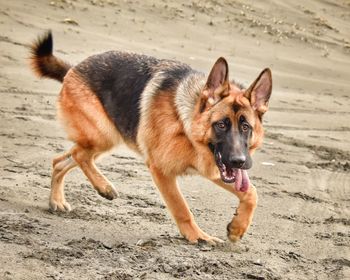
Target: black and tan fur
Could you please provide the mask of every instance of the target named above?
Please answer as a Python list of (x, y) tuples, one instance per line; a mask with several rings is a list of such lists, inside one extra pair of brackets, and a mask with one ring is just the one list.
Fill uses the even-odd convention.
[(237, 196), (240, 202), (235, 216), (227, 228), (229, 240), (235, 241), (241, 238), (250, 225), (257, 202), (256, 190), (249, 182), (246, 171), (251, 165), (250, 155), (261, 143), (263, 135), (262, 116), (267, 110), (272, 85), (270, 69), (265, 69), (247, 90), (229, 81), (227, 61), (223, 58), (219, 58), (207, 77), (185, 64), (170, 60), (161, 60), (148, 56), (115, 51), (111, 51), (90, 57), (73, 67), (52, 55), (52, 37), (49, 31), (32, 46), (31, 64), (34, 71), (41, 77), (53, 78), (63, 83), (58, 102), (58, 115), (64, 126), (69, 139), (75, 143), (71, 150), (53, 160), (53, 170), (51, 186), (50, 209), (63, 211), (72, 209), (64, 196), (64, 177), (72, 169), (79, 166), (99, 194), (108, 199), (117, 198), (117, 190), (108, 179), (104, 177), (95, 165), (95, 160), (101, 155), (123, 142), (143, 157), (182, 235), (191, 242), (203, 240), (213, 243), (222, 241), (207, 234), (199, 228), (176, 182), (176, 177), (191, 171), (195, 171)]

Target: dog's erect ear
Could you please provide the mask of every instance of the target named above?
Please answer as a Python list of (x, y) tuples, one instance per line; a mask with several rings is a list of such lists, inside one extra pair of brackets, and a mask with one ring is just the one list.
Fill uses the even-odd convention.
[(215, 63), (212, 68), (207, 80), (206, 87), (209, 89), (215, 90), (217, 88), (221, 85), (223, 85), (227, 80), (228, 82), (228, 64), (225, 58), (221, 57), (215, 62)]
[(228, 94), (229, 84), (228, 78), (229, 80), (228, 64), (225, 58), (221, 57), (215, 62), (212, 68), (207, 80), (206, 84), (204, 88), (203, 95), (208, 99), (208, 103), (212, 105), (216, 103), (222, 98)]
[(251, 85), (246, 91), (244, 95), (249, 99), (252, 106), (254, 110), (256, 110), (259, 114), (261, 117), (268, 109), (268, 105), (269, 99), (271, 95), (272, 89), (272, 76), (271, 71), (268, 67), (262, 71), (258, 77)]

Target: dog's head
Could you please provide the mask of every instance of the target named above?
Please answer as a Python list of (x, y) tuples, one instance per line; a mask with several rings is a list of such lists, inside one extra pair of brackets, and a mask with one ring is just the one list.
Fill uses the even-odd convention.
[(229, 81), (228, 64), (224, 58), (219, 58), (214, 65), (210, 73), (197, 105), (196, 112), (192, 126), (193, 136), (210, 150), (216, 165), (220, 172), (221, 180), (228, 184), (235, 183), (236, 189), (240, 191), (246, 191), (249, 186), (249, 180), (246, 170), (252, 167), (251, 153), (261, 144), (263, 135), (262, 122), (263, 115), (268, 109), (268, 103), (272, 89), (272, 82), (271, 71), (268, 69), (263, 70), (249, 88), (245, 89)]

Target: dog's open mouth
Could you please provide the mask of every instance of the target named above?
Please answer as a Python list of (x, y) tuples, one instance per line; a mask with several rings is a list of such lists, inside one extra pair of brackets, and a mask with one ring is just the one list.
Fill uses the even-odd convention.
[(222, 156), (220, 152), (215, 149), (214, 152), (216, 163), (220, 172), (221, 177), (222, 181), (228, 184), (234, 184), (237, 191), (246, 192), (249, 188), (250, 183), (247, 171), (243, 169), (233, 168), (230, 167), (224, 164), (222, 160)]

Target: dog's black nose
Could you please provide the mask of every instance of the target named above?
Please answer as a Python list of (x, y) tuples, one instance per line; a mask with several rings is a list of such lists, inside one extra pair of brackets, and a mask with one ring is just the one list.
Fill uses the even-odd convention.
[(230, 161), (231, 166), (235, 168), (241, 168), (244, 164), (246, 161), (246, 156), (242, 154), (240, 155), (231, 155), (229, 159)]

